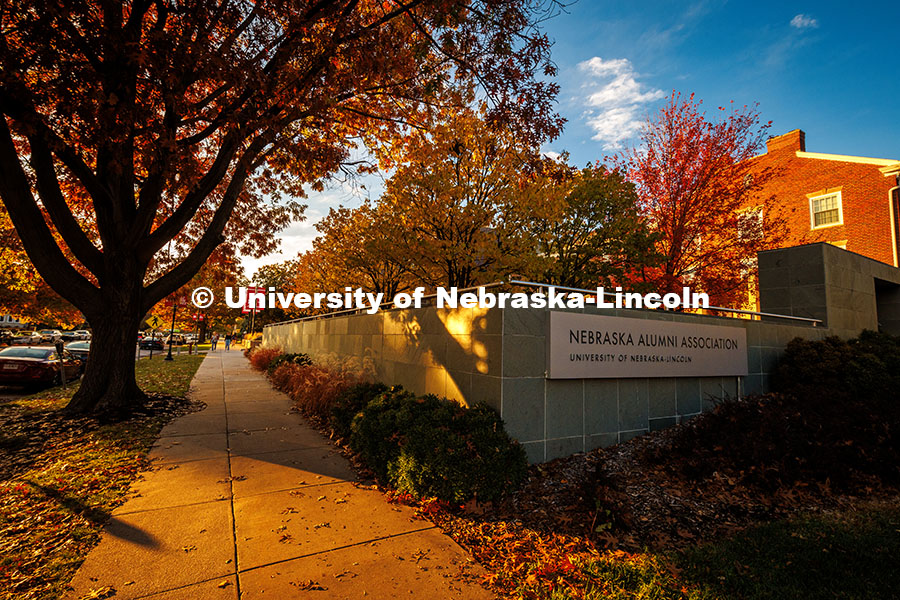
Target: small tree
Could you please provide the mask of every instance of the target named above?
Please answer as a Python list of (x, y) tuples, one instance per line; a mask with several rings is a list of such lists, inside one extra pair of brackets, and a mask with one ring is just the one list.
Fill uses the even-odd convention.
[[(282, 262), (260, 266), (251, 279), (251, 283), (258, 288), (263, 288), (267, 290), (271, 287), (277, 292), (285, 293), (292, 292), (309, 291), (307, 290), (294, 290), (294, 284), (297, 273), (297, 260), (289, 260)], [(280, 306), (269, 307), (264, 310), (258, 310), (253, 317), (253, 326), (256, 331), (261, 331), (265, 325), (303, 316), (302, 311), (293, 305), (284, 308)], [(237, 309), (232, 309), (233, 313), (237, 313)]]
[(81, 326), (84, 321), (83, 314), (53, 290), (34, 269), (26, 254), (4, 207), (0, 204), (0, 315), (7, 314), (26, 322), (65, 327)]
[(758, 191), (772, 173), (756, 171), (751, 177), (751, 160), (762, 149), (771, 123), (762, 123), (756, 106), (719, 108), (720, 119), (707, 120), (700, 101), (674, 93), (656, 116), (648, 119), (641, 133), (640, 142), (617, 159), (617, 163), (636, 185), (642, 211), (658, 236), (657, 248), (663, 258), (659, 268), (644, 270), (642, 278), (659, 288), (671, 289), (689, 285), (707, 293), (718, 304), (741, 303), (746, 297), (749, 279), (755, 270), (755, 252), (772, 246), (784, 237), (784, 218), (774, 212), (773, 200), (758, 197)]
[(360, 207), (353, 209), (342, 207), (330, 210), (328, 215), (315, 225), (320, 235), (313, 242), (315, 253), (322, 264), (320, 268), (324, 276), (318, 283), (331, 289), (318, 291), (342, 290), (344, 286), (359, 287), (373, 293), (384, 293), (388, 300), (408, 287), (409, 279), (407, 275), (409, 257), (394, 251), (392, 247), (397, 242), (388, 235), (393, 226), (383, 205), (366, 202)]

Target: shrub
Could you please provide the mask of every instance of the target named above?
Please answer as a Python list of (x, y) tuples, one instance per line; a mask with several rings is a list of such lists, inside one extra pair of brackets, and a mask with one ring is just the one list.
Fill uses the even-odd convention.
[(412, 419), (409, 413), (416, 403), (415, 395), (399, 386), (394, 386), (375, 398), (352, 420), (350, 440), (351, 448), (358, 453), (381, 481), (387, 481), (387, 464), (399, 453), (400, 439), (400, 432), (407, 428)]
[(245, 353), (249, 359), (252, 367), (257, 370), (262, 371), (268, 371), (270, 364), (284, 353), (278, 348), (256, 347), (258, 348), (248, 349)]
[(285, 353), (273, 358), (266, 369), (268, 373), (272, 373), (278, 366), (285, 363), (289, 363), (301, 366), (312, 365), (312, 360), (306, 353)]
[(364, 382), (349, 388), (339, 395), (333, 404), (330, 425), (338, 437), (349, 438), (351, 431), (351, 425), (353, 418), (375, 398), (389, 389), (385, 384), (378, 382), (374, 383)]
[(331, 415), (331, 407), (337, 398), (350, 387), (359, 383), (359, 379), (347, 374), (335, 373), (319, 366), (310, 364), (304, 365), (286, 361), (272, 369), (270, 377), (274, 387), (288, 395), (300, 411), (309, 416), (327, 420)]
[(718, 473), (729, 473), (732, 478), (769, 491), (801, 482), (817, 482), (842, 490), (852, 490), (872, 484), (900, 482), (900, 403), (896, 400), (900, 385), (900, 338), (865, 331), (858, 338), (847, 341), (834, 337), (819, 341), (795, 339), (788, 346), (773, 375), (773, 386), (778, 392), (763, 396), (721, 403), (713, 411), (695, 419), (669, 436), (666, 443), (654, 446), (648, 453), (648, 462), (676, 462), (686, 477), (702, 479)]
[(360, 411), (352, 423), (351, 444), (381, 480), (401, 491), (420, 497), (434, 497), (453, 502), (463, 502), (476, 496), (480, 501), (492, 501), (516, 487), (525, 476), (527, 465), (524, 450), (507, 435), (496, 412), (486, 405), (465, 408), (450, 400), (429, 395), (419, 398), (401, 388), (395, 387), (381, 394)]
[(834, 396), (875, 401), (894, 397), (900, 387), (900, 338), (886, 334), (864, 331), (858, 338), (845, 341), (837, 337), (830, 337), (820, 341), (813, 341), (796, 338), (789, 343), (773, 374), (772, 381), (773, 389), (800, 398)]

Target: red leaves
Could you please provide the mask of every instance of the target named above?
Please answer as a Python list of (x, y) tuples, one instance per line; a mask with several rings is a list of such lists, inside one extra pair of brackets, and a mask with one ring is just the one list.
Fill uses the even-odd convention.
[(248, 352), (248, 356), (251, 366), (258, 371), (266, 371), (273, 360), (284, 353), (279, 348), (268, 348), (258, 347)]
[(723, 115), (718, 120), (708, 119), (693, 95), (685, 99), (673, 92), (666, 106), (643, 127), (640, 145), (625, 152), (616, 162), (637, 186), (645, 214), (661, 237), (657, 246), (665, 259), (661, 269), (646, 273), (646, 278), (662, 290), (689, 285), (710, 294), (714, 304), (728, 306), (741, 301), (747, 295), (746, 283), (750, 273), (747, 264), (757, 251), (769, 247), (784, 236), (783, 218), (773, 210), (771, 199), (757, 197), (757, 193), (772, 174), (758, 170), (751, 172), (751, 159), (763, 145), (769, 125), (761, 124), (756, 106), (722, 109)]

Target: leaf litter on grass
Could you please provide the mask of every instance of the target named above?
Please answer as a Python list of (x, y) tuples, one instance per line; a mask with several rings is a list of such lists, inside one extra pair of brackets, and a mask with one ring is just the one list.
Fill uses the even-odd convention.
[(99, 531), (115, 507), (122, 503), (131, 484), (149, 465), (146, 455), (163, 424), (175, 417), (201, 407), (182, 398), (163, 394), (168, 388), (184, 395), (202, 357), (179, 357), (167, 370), (162, 361), (139, 363), (137, 371), (138, 379), (150, 395), (145, 405), (124, 420), (111, 422), (92, 416), (66, 418), (58, 413), (78, 384), (70, 385), (68, 391), (56, 388), (3, 405), (0, 409), (0, 573), (0, 596), (22, 600), (57, 598), (89, 550), (99, 539)]

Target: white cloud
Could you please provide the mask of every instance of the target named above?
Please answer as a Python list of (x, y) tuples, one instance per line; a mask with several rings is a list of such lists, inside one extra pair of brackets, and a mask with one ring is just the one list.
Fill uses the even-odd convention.
[(293, 223), (283, 231), (279, 233), (281, 244), (279, 250), (273, 253), (257, 258), (246, 256), (241, 258), (241, 265), (246, 276), (250, 279), (261, 266), (282, 262), (295, 259), (297, 255), (312, 248), (312, 241), (318, 234), (314, 227), (315, 222), (321, 219), (323, 215), (314, 210), (307, 210), (307, 221)]
[(623, 141), (634, 137), (640, 129), (646, 105), (664, 97), (664, 91), (657, 89), (649, 88), (637, 80), (639, 76), (635, 71), (630, 61), (624, 58), (605, 60), (600, 57), (595, 57), (579, 64), (579, 69), (587, 74), (588, 79), (584, 87), (589, 91), (583, 101), (589, 107), (585, 114), (587, 124), (594, 132), (592, 139), (602, 142), (604, 150), (613, 150), (621, 147)]
[(376, 197), (383, 192), (383, 181), (379, 175), (365, 175), (354, 181), (340, 180), (332, 180), (328, 182), (324, 191), (317, 192), (307, 189), (308, 197), (304, 201), (308, 206), (302, 221), (294, 222), (277, 234), (281, 242), (279, 250), (259, 258), (245, 256), (241, 258), (241, 264), (245, 275), (249, 278), (262, 266), (295, 259), (300, 253), (313, 249), (313, 240), (319, 235), (314, 225), (327, 215), (330, 209), (340, 206), (353, 207), (359, 206), (367, 194)]
[(543, 156), (551, 160), (559, 160), (561, 156), (562, 155), (558, 152), (550, 150), (549, 150), (542, 152), (542, 156)]
[(798, 14), (791, 19), (790, 24), (793, 27), (799, 29), (818, 28), (818, 20), (806, 14)]

